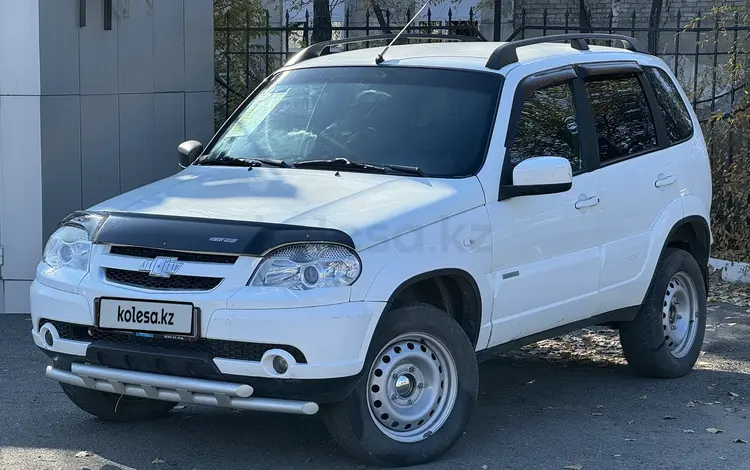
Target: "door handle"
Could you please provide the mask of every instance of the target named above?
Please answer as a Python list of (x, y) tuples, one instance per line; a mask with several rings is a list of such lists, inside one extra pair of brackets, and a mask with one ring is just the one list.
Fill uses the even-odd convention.
[(575, 208), (580, 210), (580, 209), (592, 207), (597, 205), (600, 201), (598, 196), (587, 197), (586, 195), (581, 195), (578, 200), (575, 204)]
[(676, 177), (672, 175), (666, 176), (662, 174), (660, 174), (657, 178), (656, 182), (655, 183), (655, 187), (660, 188), (668, 186), (675, 183), (677, 181)]

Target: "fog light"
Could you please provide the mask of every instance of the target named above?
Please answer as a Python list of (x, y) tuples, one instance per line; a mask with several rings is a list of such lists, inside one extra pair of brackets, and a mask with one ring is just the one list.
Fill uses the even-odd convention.
[(44, 340), (46, 344), (50, 347), (54, 346), (53, 345), (54, 340), (53, 336), (49, 330), (46, 330), (44, 334)]
[(286, 373), (288, 369), (288, 363), (283, 357), (279, 356), (275, 356), (272, 363), (274, 369), (277, 373), (282, 374)]

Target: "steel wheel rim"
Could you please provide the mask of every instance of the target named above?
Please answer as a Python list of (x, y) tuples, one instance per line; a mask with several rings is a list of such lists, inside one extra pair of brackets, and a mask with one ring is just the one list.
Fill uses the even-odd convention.
[(447, 420), (455, 404), (458, 381), (457, 368), (452, 355), (446, 346), (438, 339), (428, 333), (411, 333), (397, 337), (381, 350), (375, 359), (368, 374), (367, 389), (368, 408), (372, 419), (381, 432), (393, 440), (406, 443), (415, 442), (425, 439), (439, 430)]
[(696, 287), (691, 277), (684, 272), (678, 272), (672, 278), (668, 284), (664, 297), (662, 314), (664, 335), (666, 347), (674, 357), (679, 358), (686, 356), (691, 349), (696, 338), (697, 330), (698, 295)]

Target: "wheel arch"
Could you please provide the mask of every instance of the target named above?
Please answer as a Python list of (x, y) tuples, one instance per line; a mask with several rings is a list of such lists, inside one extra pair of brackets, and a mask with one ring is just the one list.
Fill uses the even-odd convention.
[(706, 292), (708, 292), (709, 286), (708, 266), (710, 257), (711, 241), (711, 235), (709, 223), (707, 219), (701, 215), (690, 215), (681, 219), (674, 223), (664, 241), (658, 260), (657, 265), (663, 259), (668, 248), (677, 248), (682, 249), (691, 254), (698, 264), (702, 273)]
[(389, 310), (414, 302), (424, 302), (446, 311), (459, 323), (466, 333), (473, 346), (477, 347), (482, 323), (482, 295), (476, 279), (467, 271), (457, 268), (441, 268), (418, 274), (402, 282), (392, 293), (387, 302), (383, 313)]

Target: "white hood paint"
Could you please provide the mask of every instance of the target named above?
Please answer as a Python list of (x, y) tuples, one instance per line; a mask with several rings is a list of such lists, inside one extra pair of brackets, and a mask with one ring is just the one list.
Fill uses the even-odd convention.
[(480, 183), (476, 178), (450, 179), (414, 178), (406, 176), (342, 172), (337, 177), (334, 171), (266, 168), (210, 167), (191, 167), (177, 174), (123, 194), (93, 206), (90, 210), (127, 212), (289, 224), (340, 229), (348, 233), (360, 250), (484, 204), (484, 197)]

